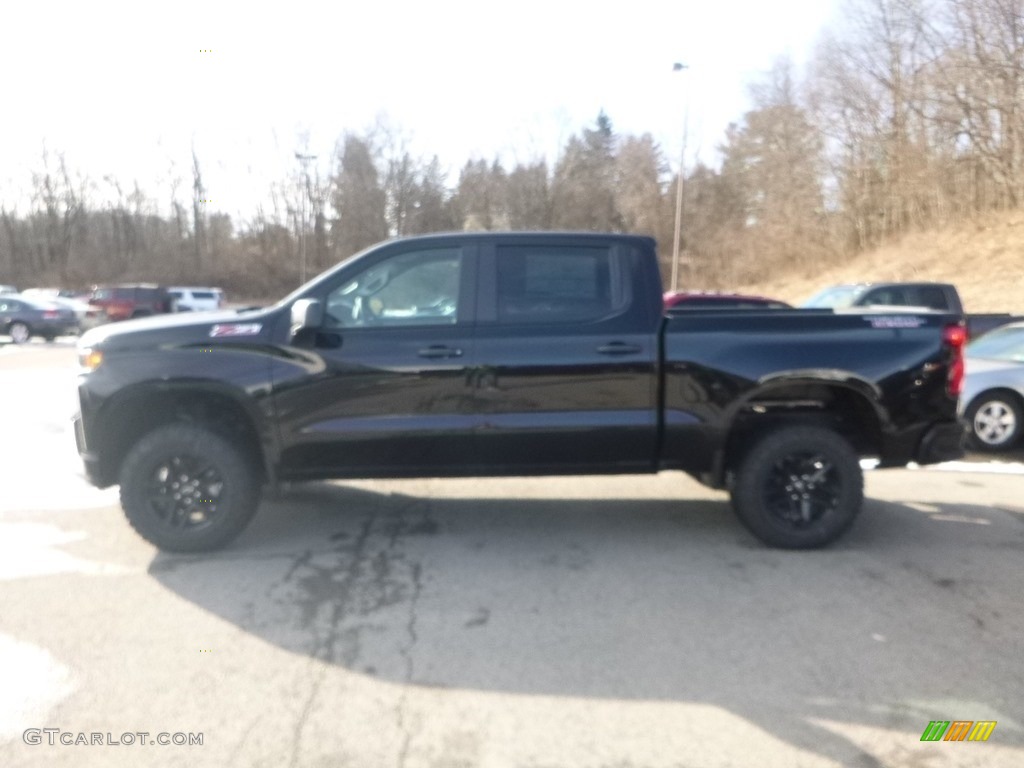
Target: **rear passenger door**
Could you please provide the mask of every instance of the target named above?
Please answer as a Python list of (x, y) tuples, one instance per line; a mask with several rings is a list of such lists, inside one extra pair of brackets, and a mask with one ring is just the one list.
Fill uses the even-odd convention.
[(661, 317), (641, 295), (641, 254), (625, 244), (595, 238), (547, 239), (540, 235), (536, 241), (519, 239), (482, 246), (476, 339), (477, 361), (475, 392), (478, 416), (477, 456), (496, 474), (544, 471), (564, 473), (650, 468), (656, 457), (656, 417), (657, 329)]

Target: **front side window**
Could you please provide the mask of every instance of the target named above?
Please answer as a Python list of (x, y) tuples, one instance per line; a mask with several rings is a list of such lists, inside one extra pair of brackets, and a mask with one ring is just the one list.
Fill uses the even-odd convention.
[(823, 290), (805, 301), (801, 306), (805, 308), (836, 309), (852, 307), (857, 300), (866, 290), (865, 286), (859, 285), (838, 285)]
[(461, 250), (457, 248), (439, 248), (406, 253), (386, 259), (369, 267), (328, 294), (326, 305), (325, 326), (334, 328), (378, 326), (447, 325), (457, 323), (460, 275), (462, 263)]
[(630, 304), (629, 281), (623, 273), (622, 260), (605, 247), (527, 246), (498, 247), (497, 258), (497, 314), (499, 322), (512, 323), (579, 322), (594, 321), (624, 310)]
[(903, 290), (899, 288), (886, 288), (882, 289), (878, 289), (870, 293), (861, 304), (868, 305), (901, 306), (907, 306), (908, 302)]

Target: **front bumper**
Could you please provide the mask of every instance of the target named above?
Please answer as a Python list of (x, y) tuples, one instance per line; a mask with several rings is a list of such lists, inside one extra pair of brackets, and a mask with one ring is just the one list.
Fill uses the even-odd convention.
[(77, 450), (83, 463), (86, 478), (90, 483), (98, 488), (106, 488), (113, 484), (112, 480), (104, 475), (100, 458), (95, 454), (90, 452), (86, 441), (83, 418), (80, 412), (73, 417), (73, 424)]
[(936, 424), (926, 431), (919, 444), (914, 461), (920, 465), (931, 464), (958, 459), (963, 457), (965, 453), (964, 444), (967, 428), (966, 424), (959, 420)]

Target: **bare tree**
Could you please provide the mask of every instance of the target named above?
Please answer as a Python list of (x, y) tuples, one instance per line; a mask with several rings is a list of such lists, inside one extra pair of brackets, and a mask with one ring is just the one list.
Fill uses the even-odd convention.
[(345, 138), (335, 179), (333, 203), (336, 215), (332, 230), (332, 236), (339, 255), (343, 258), (388, 237), (387, 198), (372, 156), (371, 147), (365, 139), (349, 134)]
[(610, 120), (603, 111), (598, 116), (595, 127), (582, 130), (582, 135), (570, 138), (555, 168), (552, 186), (552, 224), (558, 228), (603, 231), (622, 229), (621, 217), (616, 207), (615, 180), (615, 162), (616, 140)]
[(193, 183), (192, 187), (193, 225), (194, 264), (197, 273), (202, 271), (204, 266), (204, 252), (206, 245), (206, 217), (204, 208), (206, 196), (206, 191), (202, 181), (202, 177), (198, 157), (193, 145), (192, 154), (192, 171)]
[(507, 206), (507, 178), (505, 170), (498, 159), (489, 164), (484, 159), (468, 160), (461, 170), (453, 204), (456, 220), (465, 230), (501, 230), (510, 228)]
[(655, 237), (664, 248), (671, 244), (661, 212), (664, 194), (662, 179), (667, 172), (668, 166), (659, 148), (648, 133), (640, 137), (627, 136), (622, 139), (615, 160), (615, 206), (621, 217), (622, 227), (629, 232), (645, 234)]
[(551, 211), (549, 174), (547, 164), (543, 159), (526, 164), (519, 164), (508, 174), (506, 192), (509, 228), (515, 230), (545, 230), (551, 226)]
[(63, 153), (57, 153), (57, 167), (52, 170), (48, 151), (43, 151), (43, 170), (33, 174), (34, 193), (33, 198), (38, 210), (31, 218), (36, 241), (36, 257), (34, 267), (39, 273), (65, 280), (68, 275), (75, 233), (85, 211), (85, 190), (87, 183), (84, 176), (72, 181)]

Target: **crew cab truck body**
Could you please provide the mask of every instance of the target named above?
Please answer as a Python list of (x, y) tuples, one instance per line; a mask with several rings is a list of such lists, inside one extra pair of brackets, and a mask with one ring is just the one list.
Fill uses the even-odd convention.
[(956, 413), (964, 332), (961, 317), (942, 313), (838, 315), (828, 310), (706, 310), (665, 314), (653, 239), (635, 236), (556, 233), (478, 233), (391, 240), (342, 263), (268, 309), (199, 316), (179, 315), (102, 326), (82, 336), (76, 440), (90, 480), (101, 488), (119, 482), (126, 517), (143, 536), (165, 550), (190, 551), (220, 547), (240, 532), (254, 513), (263, 484), (325, 478), (643, 473), (679, 468), (712, 487), (728, 489), (741, 520), (769, 545), (798, 548), (822, 546), (848, 528), (862, 504), (861, 457), (875, 457), (882, 467), (932, 463), (960, 456), (963, 430)]

